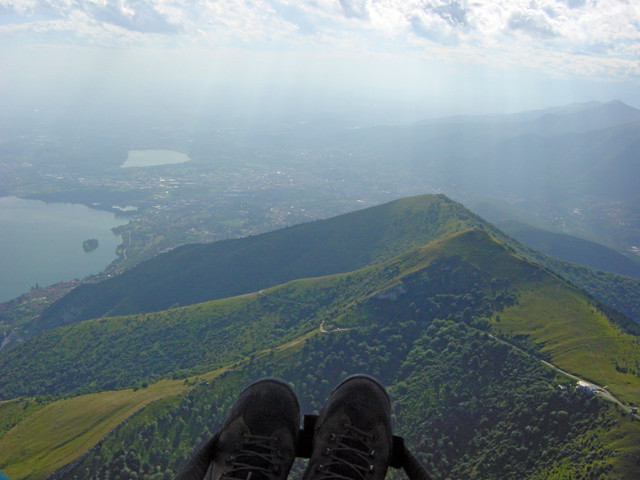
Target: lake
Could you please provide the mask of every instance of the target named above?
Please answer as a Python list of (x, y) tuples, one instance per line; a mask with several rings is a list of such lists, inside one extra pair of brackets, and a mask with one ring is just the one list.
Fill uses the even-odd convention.
[(128, 156), (125, 162), (121, 166), (122, 168), (141, 167), (146, 167), (169, 164), (176, 164), (190, 161), (190, 158), (186, 154), (175, 151), (158, 149), (160, 150), (132, 150), (128, 152)]
[[(128, 223), (126, 219), (118, 218), (112, 213), (91, 209), (83, 205), (55, 203), (48, 204), (37, 200), (27, 200), (14, 197), (1, 197), (0, 205), (0, 301), (6, 301), (29, 291), (31, 287), (37, 284), (44, 286), (101, 272), (116, 258), (116, 249), (121, 240), (110, 229)], [(83, 241), (94, 238), (98, 240), (98, 248), (88, 253), (83, 250)]]

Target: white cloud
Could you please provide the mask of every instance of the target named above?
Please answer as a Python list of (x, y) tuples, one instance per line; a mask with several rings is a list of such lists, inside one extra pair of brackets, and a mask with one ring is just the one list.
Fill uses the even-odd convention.
[(354, 47), (372, 52), (409, 50), (444, 56), (472, 57), (480, 63), (494, 59), (527, 66), (583, 74), (637, 75), (640, 38), (640, 2), (619, 0), (253, 0), (0, 0), (0, 42), (17, 35), (27, 43), (33, 34), (36, 42), (52, 41), (46, 34), (57, 34), (56, 41), (75, 41), (81, 44), (139, 46), (145, 45), (222, 47), (241, 46), (245, 48), (311, 50), (341, 50)]

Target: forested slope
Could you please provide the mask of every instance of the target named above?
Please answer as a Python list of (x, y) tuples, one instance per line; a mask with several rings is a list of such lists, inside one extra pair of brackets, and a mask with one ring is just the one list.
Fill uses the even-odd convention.
[[(187, 396), (175, 392), (148, 405), (61, 472), (59, 478), (170, 478), (196, 445), (213, 432), (238, 391), (252, 379), (267, 375), (280, 376), (293, 384), (306, 412), (318, 411), (333, 385), (351, 373), (364, 372), (377, 376), (391, 391), (397, 430), (437, 478), (636, 478), (640, 424), (620, 415), (619, 408), (574, 388), (576, 382), (541, 364), (542, 357), (587, 378), (595, 369), (607, 371), (614, 395), (620, 392), (626, 401), (639, 402), (640, 380), (637, 364), (624, 361), (640, 358), (638, 339), (621, 331), (599, 308), (598, 304), (548, 271), (517, 256), (483, 230), (473, 229), (436, 240), (381, 264), (345, 274), (294, 281), (262, 292), (159, 313), (86, 321), (44, 334), (11, 350), (16, 356), (3, 356), (2, 372), (23, 381), (1, 385), (6, 398), (19, 394), (81, 391), (85, 387), (101, 390), (117, 370), (119, 382), (149, 389), (155, 377), (173, 372), (178, 378), (190, 373), (200, 375), (183, 381), (193, 389)], [(28, 476), (18, 465), (33, 465), (12, 448), (11, 463), (0, 453), (0, 467), (18, 478), (40, 478), (37, 473)], [(577, 327), (587, 339), (610, 331), (599, 353), (580, 339), (566, 344), (567, 333), (574, 335)], [(10, 451), (3, 442), (29, 436), (27, 417), (0, 438), (0, 452)], [(82, 375), (86, 352), (98, 349), (89, 359), (95, 366), (88, 377)], [(80, 380), (54, 374), (63, 365), (69, 365)], [(224, 365), (234, 367), (220, 377), (205, 370)], [(581, 355), (598, 354), (598, 365), (579, 362)], [(106, 334), (93, 344), (98, 321)], [(569, 299), (573, 302), (569, 314), (560, 308)], [(153, 328), (163, 333), (144, 343)], [(286, 349), (275, 348), (287, 340), (292, 341)], [(56, 356), (66, 354), (64, 363), (57, 364)], [(571, 316), (571, 322), (555, 320)], [(543, 299), (532, 303), (532, 295)]]
[(593, 270), (546, 256), (512, 239), (461, 205), (442, 196), (425, 195), (403, 199), (329, 219), (301, 225), (257, 236), (208, 244), (188, 245), (157, 257), (123, 274), (100, 283), (81, 285), (53, 305), (28, 327), (28, 335), (85, 319), (98, 317), (157, 311), (169, 308), (258, 291), (295, 279), (346, 272), (391, 259), (435, 239), (471, 228), (483, 228), (524, 257), (555, 271), (605, 304), (636, 321), (640, 321), (640, 281), (627, 277)]
[(206, 244), (184, 246), (150, 260), (123, 274), (95, 285), (83, 285), (73, 291), (45, 312), (36, 329), (41, 330), (76, 321), (95, 317), (154, 311), (257, 291), (298, 278), (313, 277), (350, 271), (387, 260), (442, 236), (472, 227), (483, 221), (459, 204), (443, 196), (425, 195), (401, 200), (328, 219), (300, 225), (262, 235)]

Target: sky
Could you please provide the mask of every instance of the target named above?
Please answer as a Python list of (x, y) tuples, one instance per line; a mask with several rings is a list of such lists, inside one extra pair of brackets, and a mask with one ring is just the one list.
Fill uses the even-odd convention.
[(513, 112), (577, 102), (620, 100), (640, 109), (640, 0), (299, 0), (0, 0), (0, 100), (5, 106), (5, 115), (40, 109), (96, 111), (100, 109), (195, 112), (204, 108), (242, 116), (294, 112), (307, 116), (346, 114), (373, 122), (405, 121), (446, 115)]

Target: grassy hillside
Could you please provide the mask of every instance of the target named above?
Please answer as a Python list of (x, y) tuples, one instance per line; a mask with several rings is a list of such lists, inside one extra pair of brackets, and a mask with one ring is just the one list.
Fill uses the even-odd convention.
[(5, 473), (11, 478), (41, 478), (76, 459), (129, 417), (151, 402), (185, 393), (189, 387), (182, 382), (161, 381), (145, 389), (135, 390), (109, 391), (60, 400), (48, 404), (29, 416), (0, 438), (0, 463)]
[[(465, 306), (479, 308), (477, 317), (506, 319), (495, 325), (498, 331), (516, 335), (530, 335), (533, 343), (548, 343), (549, 339), (532, 328), (536, 321), (561, 339), (563, 335), (582, 345), (588, 345), (579, 334), (591, 336), (605, 346), (611, 388), (638, 389), (637, 339), (612, 324), (596, 303), (545, 270), (516, 256), (482, 230), (469, 231), (442, 238), (384, 263), (349, 273), (295, 281), (255, 293), (160, 312), (89, 320), (46, 332), (17, 346), (0, 356), (0, 369), (7, 374), (0, 378), (0, 398), (7, 399), (22, 395), (57, 394), (128, 387), (171, 374), (178, 375), (220, 367), (259, 350), (272, 347), (318, 328), (323, 323), (327, 329), (337, 324), (349, 325), (361, 304), (369, 297), (402, 297), (403, 301), (391, 308), (416, 308), (426, 322), (440, 315), (450, 315), (450, 308), (459, 308), (451, 296), (462, 295)], [(417, 297), (406, 305), (405, 293), (414, 291)], [(418, 313), (406, 311), (407, 316), (415, 317)], [(560, 355), (554, 349), (550, 355)], [(583, 370), (586, 364), (578, 360)]]
[(268, 291), (150, 314), (145, 314), (89, 320), (46, 332), (19, 345), (0, 357), (0, 368), (7, 374), (0, 379), (0, 394), (4, 399), (20, 395), (57, 394), (128, 387), (145, 381), (150, 382), (164, 375), (184, 376), (188, 371), (213, 368), (236, 361), (251, 353), (280, 343), (318, 327), (319, 321), (314, 317), (320, 312), (308, 313), (311, 307), (289, 295), (285, 301), (272, 297)]
[[(374, 374), (389, 387), (394, 407), (396, 433), (404, 435), (413, 450), (437, 478), (581, 478), (635, 478), (640, 446), (634, 443), (640, 433), (639, 425), (622, 416), (612, 407), (573, 388), (572, 384), (535, 359), (494, 339), (461, 319), (469, 307), (460, 302), (465, 296), (448, 293), (459, 300), (449, 313), (458, 321), (436, 320), (424, 323), (406, 318), (402, 308), (393, 308), (397, 315), (389, 315), (388, 303), (399, 303), (386, 293), (360, 305), (350, 330), (316, 335), (307, 339), (302, 349), (285, 356), (252, 363), (221, 380), (197, 388), (179, 404), (153, 417), (137, 418), (120, 429), (66, 474), (90, 471), (105, 475), (127, 468), (155, 479), (178, 469), (193, 447), (215, 430), (241, 386), (264, 375), (277, 375), (292, 382), (305, 412), (319, 411), (332, 386), (350, 373), (363, 372)], [(558, 389), (558, 382), (567, 385), (565, 390)]]
[(502, 241), (513, 247), (519, 255), (554, 272), (569, 282), (610, 308), (609, 316), (628, 331), (636, 334), (640, 334), (640, 280), (616, 274), (593, 270), (589, 268), (557, 259), (543, 254), (531, 248), (517, 242), (501, 237)]
[(568, 287), (557, 280), (546, 279), (534, 288), (529, 286), (518, 293), (518, 304), (508, 307), (493, 318), (492, 328), (501, 334), (511, 336), (528, 336), (531, 341), (541, 346), (541, 351), (556, 365), (567, 371), (577, 374), (599, 385), (606, 386), (623, 401), (634, 404), (640, 403), (640, 339), (624, 334), (620, 328), (610, 322), (604, 313), (577, 291)]
[[(87, 394), (58, 400), (24, 399), (0, 403), (0, 418), (13, 420), (10, 427), (0, 431), (0, 464), (12, 479), (40, 479), (67, 465), (77, 461), (107, 438), (134, 418), (152, 418), (159, 412), (181, 403), (187, 394), (199, 385), (204, 385), (226, 374), (238, 365), (229, 365), (220, 369), (204, 372), (197, 376), (178, 380), (164, 380), (138, 388)], [(277, 348), (278, 356), (295, 349), (297, 344), (286, 343)], [(255, 352), (259, 358), (268, 352)], [(295, 342), (304, 342), (307, 337), (303, 336)]]
[[(558, 249), (557, 236), (550, 245), (547, 241), (543, 244), (531, 242), (532, 246), (540, 247), (546, 254), (504, 235), (501, 231), (491, 230), (501, 240), (515, 249), (518, 254), (553, 271), (610, 307), (640, 324), (640, 280), (608, 271), (632, 273), (633, 268), (626, 260), (622, 261), (618, 255), (602, 247), (580, 241), (576, 245), (569, 235), (561, 237), (562, 251), (567, 252), (567, 243), (572, 244), (576, 250), (587, 251), (585, 255), (593, 255), (591, 261), (585, 263), (592, 266), (598, 266), (592, 262), (596, 259), (604, 260), (604, 264), (600, 264), (601, 270), (596, 271), (578, 263), (572, 263), (566, 260), (571, 258), (575, 261), (584, 261), (585, 257), (576, 258), (576, 252), (571, 252), (571, 257), (566, 256)], [(541, 231), (552, 227), (538, 218), (519, 209), (497, 202), (480, 201), (475, 204), (475, 209), (498, 225), (509, 223), (511, 218), (524, 218), (534, 226), (534, 231)], [(526, 244), (530, 238), (522, 237)], [(504, 230), (508, 233), (512, 230), (508, 227)], [(521, 238), (516, 232), (513, 237)], [(559, 258), (550, 255), (557, 254)]]
[(299, 278), (313, 277), (350, 271), (387, 260), (440, 237), (480, 226), (516, 250), (520, 255), (555, 271), (599, 300), (635, 320), (640, 322), (640, 280), (592, 270), (544, 255), (510, 238), (459, 204), (442, 196), (424, 195), (404, 199), (379, 206), (258, 236), (203, 245), (188, 245), (153, 259), (122, 275), (98, 284), (81, 286), (54, 304), (37, 320), (25, 327), (30, 335), (65, 324), (94, 317), (157, 311), (172, 307), (253, 292)]
[[(401, 277), (427, 266), (440, 257), (445, 264), (452, 263), (448, 258), (469, 251), (480, 253), (474, 261), (481, 262), (507, 252), (484, 232), (470, 231), (440, 240), (384, 263), (350, 273), (296, 281), (254, 293), (160, 312), (89, 320), (46, 332), (17, 346), (0, 356), (0, 369), (7, 374), (0, 378), (0, 398), (9, 399), (20, 395), (55, 394), (127, 387), (165, 375), (218, 367), (261, 349), (268, 348), (318, 328), (324, 321), (328, 326), (350, 313), (354, 306), (373, 294), (394, 286)], [(488, 284), (490, 278), (476, 267), (465, 266), (457, 278), (449, 278), (451, 273), (440, 272), (443, 278), (435, 279), (434, 288), (441, 289), (455, 282), (458, 294), (471, 287), (470, 279), (481, 278)], [(431, 315), (447, 312), (447, 302), (425, 310)], [(485, 289), (476, 293), (480, 302), (485, 296)], [(503, 292), (508, 286), (504, 281), (499, 288)], [(486, 268), (493, 268), (492, 260), (487, 260)], [(468, 281), (464, 277), (467, 273), (471, 276)]]
[(10, 398), (21, 395), (77, 393), (97, 389), (122, 388), (170, 374), (179, 376), (224, 365), (266, 348), (270, 348), (319, 328), (320, 324), (341, 314), (348, 306), (374, 291), (396, 274), (396, 270), (384, 264), (348, 274), (299, 280), (255, 293), (160, 312), (89, 320), (46, 332), (17, 346), (0, 356), (0, 369), (7, 374), (0, 378), (0, 398)]
[(482, 221), (463, 207), (443, 196), (425, 195), (400, 200), (383, 205), (262, 235), (201, 245), (187, 245), (150, 260), (123, 274), (98, 284), (81, 286), (56, 303), (44, 313), (34, 330), (42, 330), (87, 318), (164, 310), (169, 307), (186, 305), (253, 292), (299, 278), (313, 277), (350, 271), (387, 260), (442, 236), (471, 227)]
[[(108, 476), (133, 471), (148, 478), (163, 478), (178, 468), (194, 446), (212, 432), (236, 392), (247, 380), (273, 374), (293, 382), (307, 412), (320, 409), (331, 387), (347, 374), (362, 371), (378, 376), (392, 391), (397, 425), (432, 472), (443, 478), (580, 478), (633, 478), (634, 463), (640, 459), (639, 424), (619, 414), (616, 406), (574, 390), (574, 382), (543, 365), (539, 358), (546, 358), (577, 375), (607, 386), (624, 401), (640, 402), (638, 339), (615, 327), (593, 301), (551, 273), (519, 257), (482, 230), (471, 230), (442, 238), (383, 263), (346, 274), (298, 280), (256, 293), (157, 313), (90, 320), (45, 333), (11, 350), (0, 358), (6, 375), (1, 388), (6, 398), (36, 392), (65, 392), (107, 388), (110, 381), (147, 388), (91, 394), (58, 401), (33, 410), (0, 436), (0, 450), (0, 468), (19, 478), (37, 478), (73, 460), (80, 460), (58, 478), (82, 477), (87, 470)], [(157, 376), (199, 371), (236, 364), (237, 368), (223, 377), (195, 387), (182, 379), (152, 384)], [(490, 331), (525, 351), (492, 338)], [(113, 427), (135, 412), (140, 412), (113, 431)], [(66, 428), (55, 428), (59, 419), (65, 419)], [(51, 428), (55, 435), (38, 435)], [(101, 408), (93, 415), (92, 404)], [(285, 342), (291, 348), (278, 349)]]

